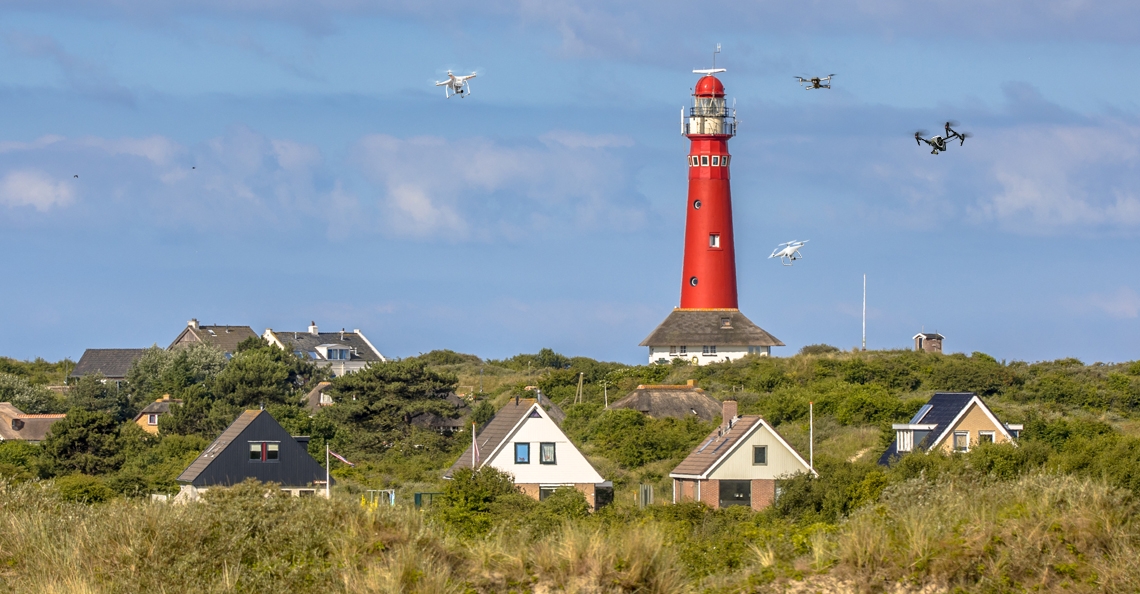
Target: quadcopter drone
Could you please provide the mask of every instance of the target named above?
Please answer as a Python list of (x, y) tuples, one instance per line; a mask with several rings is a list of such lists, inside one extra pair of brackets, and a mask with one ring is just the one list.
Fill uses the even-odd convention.
[(791, 266), (794, 261), (802, 258), (802, 254), (800, 254), (799, 249), (810, 240), (798, 241), (793, 240), (789, 242), (779, 244), (778, 246), (769, 257), (769, 259), (778, 257), (785, 266)]
[(468, 75), (455, 76), (450, 70), (447, 72), (448, 80), (435, 83), (435, 86), (445, 86), (445, 96), (449, 98), (456, 95), (460, 96), (461, 98), (471, 94), (469, 79), (477, 77), (475, 71)]
[(814, 77), (808, 78), (797, 76), (795, 77), (801, 85), (802, 84), (806, 83), (805, 90), (819, 89), (823, 88), (830, 89), (831, 87), (830, 80), (836, 74), (830, 74), (824, 77)]
[(936, 135), (928, 139), (924, 138), (925, 132), (921, 131), (916, 131), (914, 136), (917, 144), (921, 145), (924, 142), (932, 148), (931, 154), (936, 154), (947, 151), (949, 142), (956, 138), (960, 140), (960, 147), (964, 144), (965, 139), (972, 135), (968, 133), (959, 133), (952, 129), (952, 126), (957, 124), (953, 122), (945, 122), (945, 136)]

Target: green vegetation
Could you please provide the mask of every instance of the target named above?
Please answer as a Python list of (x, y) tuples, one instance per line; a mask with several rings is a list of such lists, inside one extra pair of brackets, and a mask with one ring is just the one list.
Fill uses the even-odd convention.
[[(906, 588), (979, 592), (1045, 591), (1128, 592), (1140, 591), (1140, 530), (1134, 522), (1140, 490), (1140, 363), (1086, 365), (1074, 359), (1035, 363), (998, 361), (984, 354), (940, 355), (907, 351), (847, 352), (816, 344), (789, 358), (756, 358), (701, 367), (687, 365), (629, 366), (543, 351), (496, 361), (440, 350), (330, 380), (335, 404), (314, 414), (301, 407), (302, 399), (327, 374), (294, 356), (251, 339), (230, 360), (204, 346), (174, 352), (152, 349), (136, 365), (121, 389), (86, 377), (63, 391), (46, 389), (63, 379), (68, 363), (0, 361), (0, 398), (31, 412), (69, 412), (43, 444), (0, 442), (0, 585), (0, 592), (238, 591), (433, 592), (573, 591), (600, 592), (879, 591)], [(817, 479), (803, 475), (783, 479), (777, 504), (760, 513), (737, 507), (718, 511), (699, 504), (636, 506), (638, 485), (654, 486), (659, 503), (670, 498), (669, 472), (714, 426), (693, 420), (651, 419), (634, 412), (603, 407), (639, 385), (691, 380), (719, 399), (737, 399), (742, 414), (762, 414), (796, 448), (806, 453), (809, 403), (814, 403)], [(446, 483), (439, 477), (471, 441), (469, 429), (445, 436), (413, 425), (416, 414), (456, 415), (446, 396), (455, 391), (468, 396), (474, 420), (481, 425), (509, 398), (530, 396), (534, 385), (567, 412), (563, 428), (606, 478), (615, 482), (615, 504), (591, 514), (578, 490), (560, 489), (540, 503), (514, 490), (508, 476), (495, 470), (463, 471)], [(202, 505), (173, 506), (147, 499), (151, 493), (174, 493), (176, 476), (242, 409), (264, 406), (292, 433), (309, 435), (314, 455), (327, 443), (358, 465), (333, 465), (339, 482), (332, 501), (267, 497), (264, 486), (249, 484), (212, 493)], [(888, 468), (874, 464), (891, 438), (890, 423), (906, 421), (935, 390), (977, 391), (1004, 421), (1026, 425), (1019, 445), (985, 445), (961, 455), (909, 454)], [(161, 419), (158, 437), (146, 433), (131, 422), (139, 409), (166, 394), (185, 403)], [(396, 488), (399, 504), (394, 510), (360, 505), (364, 489)], [(420, 512), (408, 505), (413, 491), (442, 491), (432, 507)]]

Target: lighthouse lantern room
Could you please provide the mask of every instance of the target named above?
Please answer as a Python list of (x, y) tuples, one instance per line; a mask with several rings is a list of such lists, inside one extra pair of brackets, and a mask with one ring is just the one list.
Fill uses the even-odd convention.
[(738, 310), (738, 305), (730, 182), (730, 156), (727, 143), (736, 133), (735, 108), (726, 104), (724, 86), (715, 74), (725, 69), (693, 71), (704, 75), (694, 88), (691, 108), (682, 111), (681, 131), (690, 141), (688, 187), (680, 304), (640, 345), (650, 347), (649, 363), (667, 363), (677, 358), (700, 364), (729, 360), (749, 355), (768, 355), (772, 346), (783, 346), (782, 342), (754, 324)]

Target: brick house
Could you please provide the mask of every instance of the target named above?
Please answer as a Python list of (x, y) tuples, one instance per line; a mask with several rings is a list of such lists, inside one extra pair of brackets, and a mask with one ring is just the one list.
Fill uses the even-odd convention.
[(748, 505), (754, 510), (760, 510), (772, 504), (776, 498), (776, 483), (778, 479), (801, 473), (817, 474), (801, 456), (765, 421), (758, 415), (737, 416), (737, 402), (724, 401), (721, 426), (698, 445), (669, 475), (673, 480), (673, 502), (701, 501), (716, 509), (737, 505)]

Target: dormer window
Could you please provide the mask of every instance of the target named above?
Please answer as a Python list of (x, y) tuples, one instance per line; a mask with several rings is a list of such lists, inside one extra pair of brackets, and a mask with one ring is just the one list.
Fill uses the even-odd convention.
[(731, 328), (731, 318), (727, 317), (722, 317), (720, 321), (721, 322), (720, 327), (723, 328)]
[(158, 423), (158, 414), (154, 413), (149, 413), (148, 415), (147, 424), (150, 426), (156, 426)]

